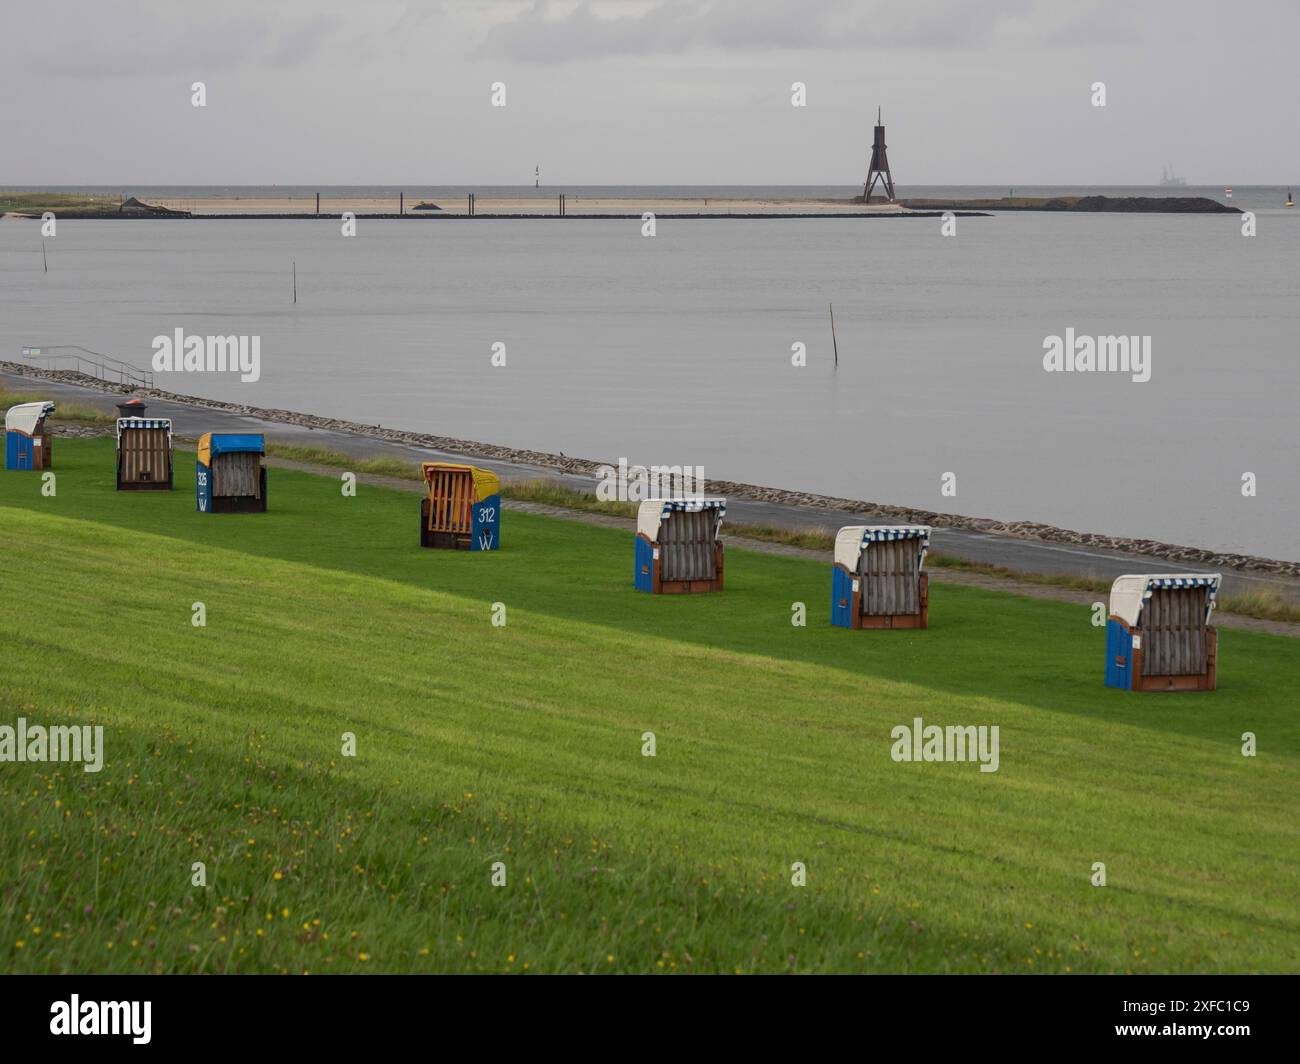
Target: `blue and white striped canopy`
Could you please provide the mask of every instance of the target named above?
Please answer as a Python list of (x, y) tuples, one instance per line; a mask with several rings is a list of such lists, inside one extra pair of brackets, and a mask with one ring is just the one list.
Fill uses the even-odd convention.
[(857, 568), (861, 553), (873, 543), (918, 539), (922, 543), (917, 565), (923, 565), (925, 555), (929, 548), (930, 527), (919, 525), (870, 525), (866, 526), (845, 526), (838, 531), (834, 548), (834, 561), (851, 570)]
[(865, 526), (862, 540), (863, 544), (874, 542), (882, 542), (918, 538), (928, 540), (930, 531), (929, 526)]
[(726, 502), (725, 498), (699, 498), (697, 499), (685, 499), (653, 500), (662, 503), (661, 516), (666, 517), (672, 512), (697, 512), (709, 509), (716, 509), (720, 512), (719, 516), (725, 516)]
[(660, 527), (663, 521), (671, 518), (672, 513), (716, 511), (719, 529), (726, 512), (726, 499), (717, 497), (709, 498), (695, 498), (642, 500), (638, 511), (637, 526), (638, 533), (645, 535), (652, 543), (657, 541)]
[(124, 429), (164, 429), (171, 430), (173, 422), (169, 419), (159, 418), (126, 417), (118, 419), (117, 424), (119, 430)]
[(1120, 617), (1131, 627), (1137, 626), (1145, 604), (1156, 590), (1207, 588), (1206, 619), (1214, 609), (1221, 578), (1221, 574), (1130, 574), (1117, 577), (1112, 586), (1110, 601), (1110, 613)]
[(1216, 592), (1220, 581), (1220, 576), (1216, 574), (1201, 576), (1184, 575), (1176, 576), (1148, 576), (1146, 589), (1148, 592), (1158, 589), (1207, 587)]

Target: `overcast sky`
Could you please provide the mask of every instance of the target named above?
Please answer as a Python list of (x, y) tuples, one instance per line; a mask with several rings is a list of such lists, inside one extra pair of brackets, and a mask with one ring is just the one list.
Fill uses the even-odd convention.
[[(531, 184), (534, 164), (541, 164), (544, 184), (854, 184), (862, 180), (876, 105), (883, 105), (895, 178), (900, 184), (1152, 184), (1168, 162), (1192, 184), (1300, 183), (1297, 106), (1300, 3), (1295, 0), (714, 0), (460, 0), (343, 0), (179, 2), (175, 0), (0, 0), (0, 186), (198, 184)], [(807, 107), (790, 106), (794, 81), (807, 83)], [(206, 82), (207, 107), (191, 107), (193, 81)], [(507, 107), (491, 107), (490, 86), (505, 82)], [(1106, 84), (1106, 108), (1089, 102), (1094, 81)]]

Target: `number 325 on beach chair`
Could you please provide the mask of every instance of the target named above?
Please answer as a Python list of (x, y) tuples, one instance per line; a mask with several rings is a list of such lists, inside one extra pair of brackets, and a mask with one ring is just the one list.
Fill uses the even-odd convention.
[(421, 501), (420, 544), (425, 547), (486, 551), (499, 549), (501, 512), (499, 478), (493, 473), (475, 466), (427, 461), (420, 468), (429, 494)]
[(1115, 579), (1110, 596), (1107, 636), (1105, 683), (1110, 687), (1138, 691), (1207, 691), (1216, 689), (1217, 631), (1207, 623), (1214, 608), (1220, 581), (1219, 574), (1127, 575)]
[(267, 512), (267, 472), (263, 460), (266, 442), (261, 434), (204, 433), (199, 439), (196, 466), (196, 507), (199, 512), (222, 513)]
[(850, 629), (928, 628), (928, 576), (922, 569), (929, 543), (930, 527), (918, 526), (850, 526), (841, 528), (836, 536), (832, 577), (832, 625)]

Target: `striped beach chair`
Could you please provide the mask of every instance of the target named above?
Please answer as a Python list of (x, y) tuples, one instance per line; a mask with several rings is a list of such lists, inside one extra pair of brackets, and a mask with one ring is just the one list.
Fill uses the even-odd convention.
[(851, 629), (928, 628), (928, 575), (922, 570), (929, 545), (931, 527), (916, 525), (843, 526), (836, 535), (832, 576), (832, 625)]
[(118, 417), (116, 424), (117, 452), (117, 490), (147, 491), (152, 490), (173, 490), (173, 476), (172, 420), (163, 418), (131, 417)]
[(665, 594), (719, 591), (723, 589), (723, 545), (720, 539), (720, 527), (726, 511), (726, 500), (721, 498), (643, 500), (639, 507), (635, 547), (635, 566), (634, 585), (637, 590)]
[(1208, 622), (1215, 606), (1221, 578), (1220, 574), (1122, 575), (1112, 583), (1107, 628), (1105, 685), (1133, 691), (1207, 691), (1216, 689), (1217, 631)]
[(50, 468), (52, 462), (52, 438), (46, 419), (55, 411), (55, 404), (50, 401), (39, 401), (15, 405), (6, 411), (5, 422), (6, 470), (37, 470)]

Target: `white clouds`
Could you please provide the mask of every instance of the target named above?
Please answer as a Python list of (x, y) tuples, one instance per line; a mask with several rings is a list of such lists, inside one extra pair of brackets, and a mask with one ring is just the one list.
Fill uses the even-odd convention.
[(179, 5), (142, 2), (90, 3), (73, 7), (19, 0), (5, 0), (5, 26), (0, 35), (0, 58), (13, 68), (49, 77), (72, 79), (99, 79), (119, 77), (145, 77), (179, 72), (232, 70), (247, 66), (295, 66), (311, 62), (341, 27), (336, 17), (314, 14), (299, 18), (283, 11), (272, 17), (266, 4), (223, 4), (215, 13)]
[(485, 35), (482, 51), (522, 61), (554, 63), (632, 55), (669, 55), (703, 51), (740, 52), (882, 48), (933, 49), (970, 49), (1003, 40), (1028, 45), (1067, 45), (1087, 39), (1131, 39), (1135, 20), (1126, 9), (1113, 7), (1110, 0), (1086, 0), (1067, 6), (1042, 0), (931, 0), (927, 3), (900, 3), (887, 0), (818, 0), (814, 4), (782, 0), (663, 0), (634, 6), (538, 0), (498, 19)]
[[(0, 143), (0, 185), (124, 183), (527, 183), (538, 161), (552, 184), (858, 183), (877, 102), (885, 107), (892, 161), (903, 183), (1120, 183), (1152, 180), (1169, 161), (1192, 181), (1285, 181), (1300, 170), (1289, 111), (1300, 9), (1294, 0), (1249, 0), (1240, 5), (1266, 33), (1228, 25), (1235, 15), (1206, 0), (1070, 0), (579, 0), (537, 4), (522, 0), (317, 0), (274, 4), (245, 0), (200, 5), (129, 0), (52, 4), (45, 0), (0, 0)], [(1094, 80), (1107, 81), (1111, 103), (1102, 115), (1086, 104)], [(510, 107), (490, 109), (489, 85), (508, 81)], [(789, 107), (789, 85), (797, 79), (808, 84), (809, 107)], [(208, 108), (189, 107), (189, 85), (207, 82)]]

